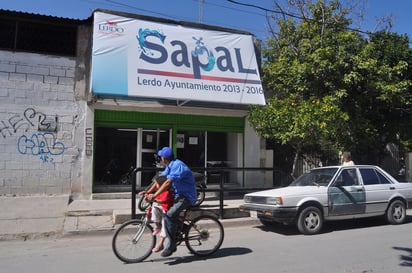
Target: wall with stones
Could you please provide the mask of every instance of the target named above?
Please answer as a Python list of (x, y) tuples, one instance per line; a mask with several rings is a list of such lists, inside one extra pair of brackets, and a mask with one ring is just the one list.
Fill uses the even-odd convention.
[(85, 110), (85, 100), (75, 100), (75, 72), (76, 62), (75, 58), (61, 57), (27, 53), (19, 53), (8, 51), (0, 51), (0, 195), (70, 194), (73, 181), (79, 180), (81, 176), (81, 162), (83, 146)]

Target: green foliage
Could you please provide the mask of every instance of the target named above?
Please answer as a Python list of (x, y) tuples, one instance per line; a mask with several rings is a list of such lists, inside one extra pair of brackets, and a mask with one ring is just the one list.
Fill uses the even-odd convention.
[(277, 20), (278, 33), (266, 42), (267, 46), (263, 51), (264, 58), (262, 79), (266, 89), (267, 105), (263, 107), (255, 106), (251, 107), (249, 121), (259, 134), (266, 138), (274, 139), (279, 143), (292, 145), (298, 154), (304, 147), (332, 142), (337, 149), (348, 149), (360, 154), (369, 154), (371, 158), (364, 158), (369, 163), (375, 163), (383, 152), (386, 144), (392, 142), (409, 145), (412, 135), (410, 127), (412, 107), (412, 56), (408, 41), (408, 37), (386, 32), (378, 32), (367, 38), (349, 28), (351, 21), (347, 18), (348, 10), (342, 9), (339, 0), (327, 2), (323, 1), (307, 1), (305, 9), (300, 9), (303, 18), (297, 21), (282, 18)]
[(270, 99), (265, 107), (254, 106), (250, 113), (249, 120), (254, 125), (257, 132), (262, 136), (266, 138), (273, 138), (277, 139), (283, 144), (290, 144), (296, 148), (306, 145), (311, 145), (319, 143), (319, 140), (336, 140), (338, 124), (345, 123), (348, 119), (348, 115), (340, 110), (337, 104), (337, 100), (330, 96), (325, 96), (321, 99), (314, 96), (306, 100), (301, 100), (293, 95), (287, 98), (279, 99), (275, 97)]

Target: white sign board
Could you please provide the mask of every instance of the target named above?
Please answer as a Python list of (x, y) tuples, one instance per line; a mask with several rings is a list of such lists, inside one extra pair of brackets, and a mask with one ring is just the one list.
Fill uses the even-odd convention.
[(94, 15), (94, 23), (92, 55), (92, 93), (97, 94), (125, 97), (136, 97), (157, 98), (204, 101), (243, 104), (257, 104), (264, 105), (265, 101), (253, 44), (252, 36), (187, 27), (179, 25), (140, 20), (96, 11)]

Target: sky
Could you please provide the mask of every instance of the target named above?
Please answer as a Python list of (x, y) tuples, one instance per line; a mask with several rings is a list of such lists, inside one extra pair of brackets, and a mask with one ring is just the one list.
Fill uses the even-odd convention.
[[(267, 33), (266, 12), (262, 9), (236, 4), (227, 0), (204, 0), (200, 9), (199, 0), (75, 0), (0, 0), (0, 9), (16, 11), (74, 19), (86, 19), (90, 17), (95, 9), (99, 8), (170, 19), (192, 22), (200, 22), (209, 25), (218, 26), (250, 32), (258, 38), (264, 40), (268, 37)], [(391, 16), (393, 23), (391, 31), (401, 34), (407, 34), (412, 41), (412, 0), (342, 0), (343, 3), (363, 2), (358, 11), (364, 14), (363, 20), (355, 22), (353, 27), (360, 30), (374, 32), (378, 19)], [(236, 0), (236, 2), (254, 5), (273, 10), (274, 0)], [(275, 0), (282, 4), (287, 0)]]

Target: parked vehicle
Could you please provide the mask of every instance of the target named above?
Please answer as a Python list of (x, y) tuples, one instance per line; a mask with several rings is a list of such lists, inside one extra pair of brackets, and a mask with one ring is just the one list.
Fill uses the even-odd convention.
[(244, 196), (244, 204), (240, 205), (240, 210), (249, 212), (252, 217), (257, 217), (265, 225), (271, 225), (276, 222), (286, 224), (296, 224), (301, 233), (309, 235), (319, 233), (322, 228), (324, 221), (360, 218), (376, 216), (384, 216), (390, 224), (403, 224), (406, 220), (406, 209), (412, 207), (412, 183), (401, 183), (378, 166), (366, 165), (356, 165), (354, 166), (335, 166), (316, 168), (304, 174), (286, 187), (250, 193)]

